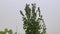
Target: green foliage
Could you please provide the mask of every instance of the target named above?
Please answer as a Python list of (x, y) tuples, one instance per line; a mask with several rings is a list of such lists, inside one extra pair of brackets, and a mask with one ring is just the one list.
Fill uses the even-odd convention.
[(24, 22), (23, 27), (25, 31), (25, 34), (46, 34), (46, 26), (42, 17), (39, 6), (36, 12), (36, 4), (32, 4), (32, 8), (31, 9), (29, 4), (26, 4), (26, 6), (24, 10), (25, 10), (25, 14), (23, 14), (23, 13), (20, 9), (20, 12), (23, 17), (23, 24)]
[[(6, 27), (6, 29), (3, 30), (5, 31), (0, 31), (0, 34), (4, 34), (8, 33), (9, 34), (13, 34), (13, 31), (10, 29), (9, 31)], [(17, 34), (17, 32), (14, 33)]]

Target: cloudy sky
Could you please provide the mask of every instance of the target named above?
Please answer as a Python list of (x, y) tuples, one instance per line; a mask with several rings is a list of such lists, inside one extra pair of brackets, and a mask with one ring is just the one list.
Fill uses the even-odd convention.
[(18, 33), (23, 34), (24, 34), (23, 25), (22, 21), (22, 17), (19, 13), (20, 10), (23, 10), (24, 13), (24, 8), (26, 3), (30, 4), (31, 6), (31, 3), (36, 3), (36, 6), (39, 7), (40, 7), (41, 11), (42, 14), (45, 21), (45, 22), (47, 29), (47, 33), (50, 34), (60, 34), (60, 0), (0, 0), (0, 30), (2, 30), (6, 28), (13, 29), (13, 31), (16, 31), (17, 28)]

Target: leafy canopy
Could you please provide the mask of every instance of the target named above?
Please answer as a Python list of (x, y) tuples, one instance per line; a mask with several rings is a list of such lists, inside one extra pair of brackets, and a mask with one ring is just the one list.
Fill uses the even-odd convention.
[(24, 10), (25, 10), (25, 14), (23, 14), (23, 13), (20, 9), (20, 12), (23, 17), (23, 27), (25, 31), (25, 34), (46, 34), (46, 26), (42, 17), (39, 6), (36, 11), (36, 4), (32, 4), (32, 8), (31, 9), (29, 4), (26, 4), (26, 6)]

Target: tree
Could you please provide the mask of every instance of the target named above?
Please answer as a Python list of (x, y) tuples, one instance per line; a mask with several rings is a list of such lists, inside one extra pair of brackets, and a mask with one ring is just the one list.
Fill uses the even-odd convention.
[(25, 30), (25, 34), (46, 34), (46, 26), (44, 22), (44, 18), (43, 20), (40, 10), (39, 6), (37, 10), (36, 9), (36, 4), (32, 4), (32, 8), (31, 9), (29, 4), (26, 4), (26, 6), (24, 10), (25, 10), (25, 14), (23, 14), (23, 13), (20, 9), (21, 16), (22, 14), (23, 22), (23, 29)]
[[(13, 33), (12, 29), (9, 29), (9, 31), (6, 27), (4, 30), (5, 31), (0, 31), (0, 34), (8, 34), (6, 33), (10, 34), (14, 34)], [(14, 33), (17, 34), (17, 32)]]

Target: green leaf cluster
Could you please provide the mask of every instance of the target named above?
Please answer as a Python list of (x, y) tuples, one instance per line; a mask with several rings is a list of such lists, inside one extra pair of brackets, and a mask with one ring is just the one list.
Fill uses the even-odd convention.
[[(5, 31), (0, 31), (0, 34), (8, 34), (6, 33), (10, 34), (14, 34), (13, 33), (12, 29), (9, 29), (9, 31), (6, 27), (6, 29), (3, 30)], [(17, 34), (17, 32), (14, 33)]]
[(32, 4), (31, 3), (32, 7), (31, 9), (29, 4), (26, 4), (26, 6), (24, 10), (25, 10), (25, 14), (23, 14), (23, 13), (20, 9), (20, 12), (23, 17), (23, 27), (25, 31), (25, 34), (46, 34), (46, 26), (42, 17), (39, 6), (36, 11), (36, 4)]

